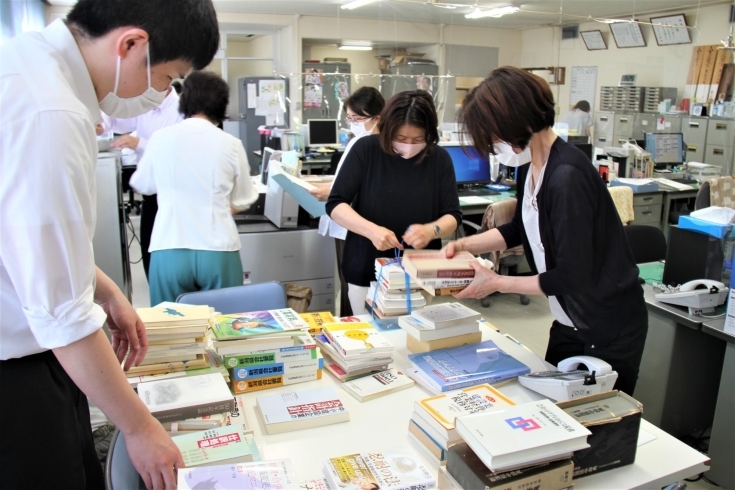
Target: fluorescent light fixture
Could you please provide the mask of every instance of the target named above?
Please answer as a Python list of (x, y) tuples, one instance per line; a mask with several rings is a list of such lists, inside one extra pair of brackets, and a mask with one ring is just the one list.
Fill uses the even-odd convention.
[(339, 50), (345, 50), (366, 51), (370, 51), (373, 49), (371, 45), (349, 44), (343, 44), (339, 45)]
[(520, 10), (520, 8), (515, 6), (507, 6), (503, 7), (495, 8), (492, 9), (484, 10), (477, 8), (472, 12), (464, 16), (469, 19), (476, 19), (488, 17), (498, 18), (506, 15), (514, 13)]
[(347, 9), (349, 10), (361, 7), (374, 2), (377, 0), (354, 0), (342, 5), (341, 4), (341, 9)]

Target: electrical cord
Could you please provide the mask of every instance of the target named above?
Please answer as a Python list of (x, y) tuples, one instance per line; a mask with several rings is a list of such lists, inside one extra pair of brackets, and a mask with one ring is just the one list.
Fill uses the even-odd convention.
[[(126, 226), (130, 232), (132, 237), (127, 245), (129, 256), (130, 254), (130, 249), (134, 241), (137, 241), (140, 247), (141, 243), (140, 240), (136, 233), (129, 216), (128, 213), (125, 213), (125, 218)], [(139, 264), (142, 260), (142, 253), (141, 256), (138, 260), (129, 262), (132, 264)]]

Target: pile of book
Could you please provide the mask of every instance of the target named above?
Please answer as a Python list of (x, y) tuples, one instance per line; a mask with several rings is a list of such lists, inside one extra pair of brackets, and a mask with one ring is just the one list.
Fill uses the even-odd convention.
[(378, 331), (374, 326), (366, 322), (351, 322), (349, 323), (339, 323), (323, 324), (322, 333), (316, 335), (316, 341), (321, 347), (325, 368), (342, 382), (363, 376), (387, 370), (389, 366), (393, 361), (393, 352), (394, 348)]
[(407, 333), (406, 346), (409, 351), (417, 353), (460, 346), (479, 342), (482, 336), (479, 324), (481, 314), (456, 302), (451, 303), (444, 303), (424, 308), (420, 310), (412, 311), (410, 316), (403, 316), (398, 319), (399, 326)]
[(149, 347), (145, 359), (139, 366), (131, 368), (125, 375), (130, 378), (199, 369), (210, 368), (210, 359), (206, 354), (207, 342), (207, 331), (211, 314), (208, 306), (173, 305), (165, 307), (141, 308), (136, 311), (145, 326)]
[(292, 308), (251, 312), (215, 316), (212, 320), (213, 349), (224, 359), (224, 365), (228, 368), (233, 392), (239, 394), (265, 389), (321, 379), (323, 360), (313, 338), (308, 334), (309, 326)]
[(433, 296), (447, 296), (456, 294), (466, 288), (474, 279), (475, 271), (470, 265), (471, 261), (475, 263), (478, 259), (468, 252), (464, 251), (458, 253), (451, 259), (446, 258), (445, 253), (440, 251), (405, 250), (402, 260), (402, 266), (417, 285)]
[(404, 315), (409, 314), (409, 305), (411, 310), (422, 308), (426, 305), (426, 301), (421, 292), (421, 288), (413, 278), (407, 275), (406, 271), (395, 260), (386, 258), (378, 258), (375, 262), (376, 281), (371, 283), (366, 298), (366, 302), (369, 308), (380, 318)]
[(351, 454), (331, 458), (324, 462), (323, 471), (330, 489), (346, 488), (391, 490), (404, 489), (430, 489), (437, 488), (437, 480), (433, 473), (424, 466), (416, 455), (406, 449), (399, 449), (390, 451)]
[(348, 410), (333, 387), (320, 387), (311, 389), (271, 395), (259, 396), (256, 400), (255, 411), (262, 421), (266, 432), (270, 434), (275, 434), (304, 429), (324, 426), (349, 421), (350, 417)]
[(439, 479), (443, 481), (442, 488), (470, 489), (475, 488), (525, 488), (530, 486), (552, 490), (570, 489), (574, 472), (574, 465), (571, 459), (574, 452), (588, 448), (587, 438), (591, 433), (568, 414), (548, 399), (501, 408), (485, 410), (479, 413), (456, 416), (454, 424), (458, 440), (446, 450), (446, 468), (440, 468)]
[(437, 395), (444, 392), (460, 389), (485, 383), (493, 384), (530, 373), (530, 368), (505, 352), (492, 341), (488, 340), (477, 343), (452, 348), (408, 355), (409, 365), (405, 373), (421, 386), (431, 393)]
[(219, 464), (215, 466), (198, 467), (179, 469), (178, 474), (177, 489), (184, 490), (217, 489), (221, 488), (234, 489), (282, 489), (305, 488), (320, 488), (318, 487), (300, 487), (296, 477), (292, 462), (288, 459), (278, 459), (280, 460), (259, 461), (236, 464)]

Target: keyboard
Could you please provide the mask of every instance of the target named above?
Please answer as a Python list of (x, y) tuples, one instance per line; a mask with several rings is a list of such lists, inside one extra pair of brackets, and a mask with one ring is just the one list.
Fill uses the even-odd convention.
[(485, 188), (484, 187), (480, 188), (462, 189), (458, 191), (459, 197), (482, 196), (486, 196), (499, 195), (500, 193), (491, 189)]

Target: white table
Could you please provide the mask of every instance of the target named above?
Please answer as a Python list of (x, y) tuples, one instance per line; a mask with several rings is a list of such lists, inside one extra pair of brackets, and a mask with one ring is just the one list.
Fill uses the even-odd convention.
[[(254, 430), (264, 460), (286, 458), (292, 459), (299, 480), (321, 478), (323, 461), (331, 457), (362, 452), (386, 450), (399, 447), (408, 447), (420, 457), (428, 468), (438, 471), (437, 465), (424, 457), (407, 438), (409, 421), (412, 415), (414, 402), (432, 395), (417, 385), (411, 388), (362, 403), (340, 388), (341, 383), (325, 371), (323, 380), (255, 392), (247, 397), (246, 415)], [(641, 428), (658, 438), (638, 448), (636, 462), (632, 465), (575, 480), (575, 490), (600, 489), (661, 488), (667, 484), (707, 471), (709, 458), (643, 420)], [(268, 436), (254, 410), (257, 396), (307, 389), (332, 384), (350, 413), (350, 422)], [(483, 327), (483, 340), (492, 340), (508, 353), (526, 364), (534, 371), (548, 369), (544, 361), (530, 351), (487, 327)], [(383, 332), (396, 347), (393, 366), (399, 369), (407, 365), (408, 352), (405, 347), (405, 334), (402, 330)], [(498, 389), (518, 403), (540, 399), (541, 396), (513, 382)]]

